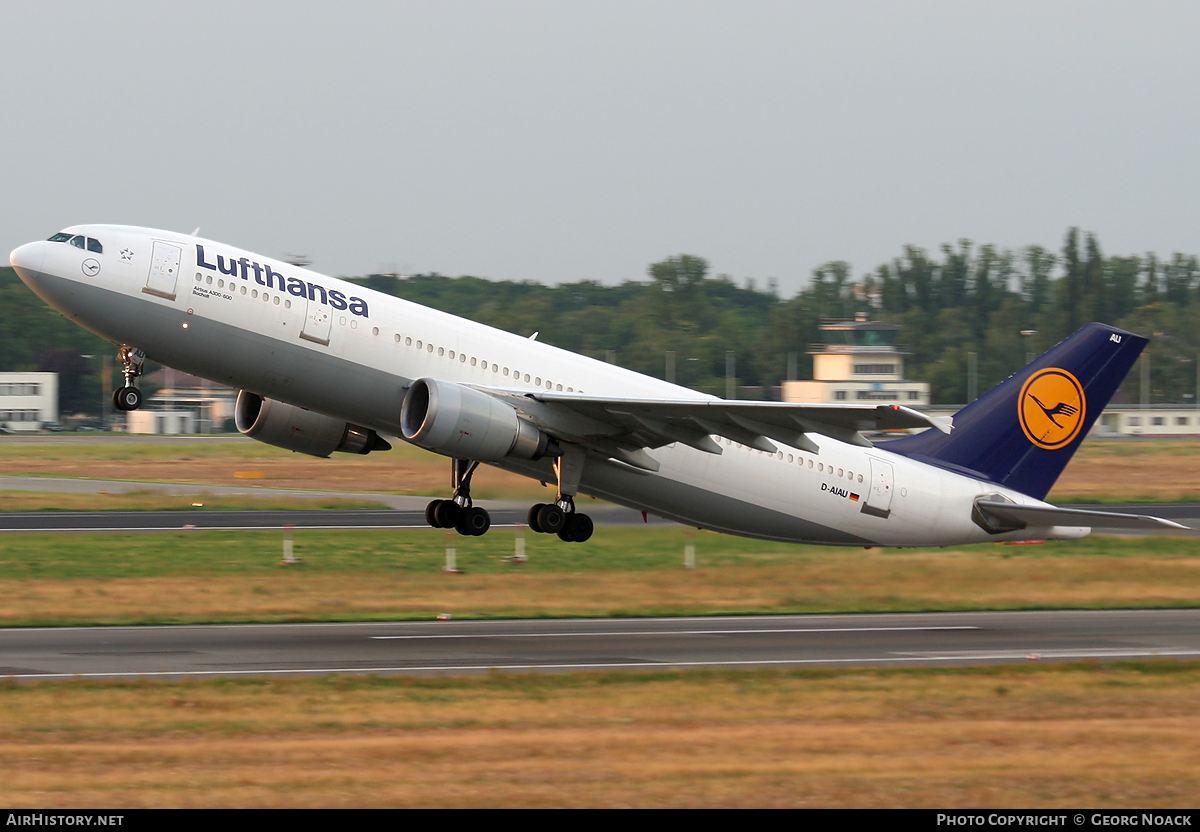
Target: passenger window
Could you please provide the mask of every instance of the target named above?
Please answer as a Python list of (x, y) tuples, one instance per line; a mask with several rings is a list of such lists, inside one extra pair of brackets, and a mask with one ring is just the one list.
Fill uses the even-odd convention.
[(87, 238), (87, 249), (92, 252), (99, 253), (103, 253), (103, 248), (100, 242), (93, 238)]

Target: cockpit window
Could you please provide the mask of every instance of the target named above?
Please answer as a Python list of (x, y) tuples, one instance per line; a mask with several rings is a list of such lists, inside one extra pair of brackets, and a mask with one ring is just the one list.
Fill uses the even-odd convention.
[(76, 247), (97, 253), (103, 253), (103, 246), (99, 240), (81, 235), (73, 235), (67, 232), (59, 232), (48, 238), (48, 241), (55, 242), (67, 242)]

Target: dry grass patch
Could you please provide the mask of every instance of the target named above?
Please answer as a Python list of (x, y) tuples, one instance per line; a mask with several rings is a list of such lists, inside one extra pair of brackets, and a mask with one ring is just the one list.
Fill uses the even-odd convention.
[(291, 510), (354, 510), (387, 508), (381, 503), (368, 499), (262, 497), (227, 496), (202, 494), (166, 494), (149, 490), (124, 492), (116, 494), (80, 494), (53, 492), (0, 491), (0, 512), (84, 511), (235, 511), (258, 510), (268, 511)]
[(1145, 557), (997, 557), (994, 547), (973, 550), (895, 553), (848, 550), (756, 563), (726, 563), (689, 570), (679, 568), (562, 570), (499, 566), (455, 576), (441, 572), (440, 552), (425, 556), (423, 569), (327, 571), (302, 567), (233, 574), (0, 581), (5, 604), (0, 609), (0, 625), (397, 619), (430, 618), (444, 612), (462, 618), (685, 615), (751, 613), (1200, 606), (1200, 558), (1175, 556)]
[(388, 678), (14, 685), (0, 691), (0, 750), (11, 774), (0, 784), (0, 800), (14, 808), (45, 806), (680, 806), (1097, 807), (1190, 807), (1200, 785), (1200, 666), (1193, 662), (958, 670), (730, 671), (638, 674), (493, 675), (463, 678)]
[(1062, 503), (1082, 500), (1123, 501), (1200, 501), (1200, 440), (1188, 439), (1154, 440), (1147, 439), (1114, 441), (1089, 440), (1084, 443), (1068, 465), (1049, 496), (1050, 501)]
[[(450, 480), (448, 459), (396, 440), (391, 451), (362, 456), (341, 454), (322, 459), (283, 450), (248, 439), (233, 437), (221, 440), (141, 443), (94, 440), (64, 441), (60, 444), (22, 443), (0, 443), (0, 473), (7, 475), (35, 475), (186, 484), (384, 493), (445, 495)], [(541, 496), (544, 490), (537, 482), (486, 466), (476, 478), (475, 497), (486, 499), (502, 496)], [(253, 478), (239, 477), (239, 472), (256, 474)]]

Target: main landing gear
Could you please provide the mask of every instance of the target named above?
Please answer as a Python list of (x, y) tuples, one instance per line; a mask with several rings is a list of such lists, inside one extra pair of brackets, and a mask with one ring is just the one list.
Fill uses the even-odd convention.
[(562, 540), (568, 542), (584, 542), (590, 538), (595, 527), (590, 517), (576, 511), (574, 501), (580, 483), (586, 452), (578, 446), (564, 445), (562, 453), (553, 463), (558, 485), (556, 501), (550, 504), (537, 504), (531, 507), (527, 516), (527, 522), (530, 529), (538, 533), (556, 534)]
[(134, 384), (134, 379), (141, 375), (146, 355), (142, 350), (125, 345), (119, 347), (118, 360), (122, 365), (122, 372), (124, 379), (124, 387), (113, 392), (113, 403), (116, 410), (127, 411), (137, 410), (143, 402), (143, 396), (141, 392)]
[(452, 482), (454, 489), (451, 500), (435, 500), (428, 504), (425, 514), (427, 523), (435, 528), (451, 528), (465, 536), (479, 536), (487, 532), (491, 524), (490, 515), (484, 508), (473, 506), (470, 494), (470, 481), (479, 463), (475, 461), (454, 459), (452, 463)]
[(562, 540), (568, 542), (584, 542), (590, 538), (594, 529), (594, 523), (588, 515), (576, 512), (573, 499), (568, 497), (551, 504), (536, 504), (530, 508), (527, 517), (527, 524), (531, 530), (541, 533), (556, 534)]
[[(564, 542), (584, 542), (592, 536), (594, 525), (589, 516), (576, 512), (574, 501), (579, 485), (586, 453), (581, 447), (567, 445), (553, 464), (559, 487), (555, 503), (534, 505), (530, 508), (527, 519), (529, 528), (535, 532), (555, 534)], [(452, 477), (453, 493), (451, 499), (438, 499), (429, 503), (425, 512), (426, 520), (431, 527), (452, 529), (465, 536), (478, 536), (487, 532), (491, 524), (490, 515), (484, 508), (473, 506), (470, 494), (470, 480), (479, 465), (477, 461), (454, 459), (452, 463)]]

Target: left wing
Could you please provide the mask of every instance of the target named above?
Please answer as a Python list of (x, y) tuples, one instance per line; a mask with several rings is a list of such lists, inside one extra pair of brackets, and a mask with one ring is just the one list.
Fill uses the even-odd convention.
[(479, 389), (507, 400), (556, 437), (581, 444), (602, 454), (653, 472), (659, 465), (645, 450), (679, 442), (708, 453), (721, 454), (723, 448), (711, 437), (718, 436), (770, 453), (777, 452), (776, 442), (815, 454), (820, 449), (810, 435), (824, 436), (864, 447), (873, 446), (860, 432), (934, 427), (947, 434), (952, 428), (951, 417), (931, 417), (901, 405), (826, 405), (708, 399), (669, 401), (639, 398), (603, 397), (572, 393)]

